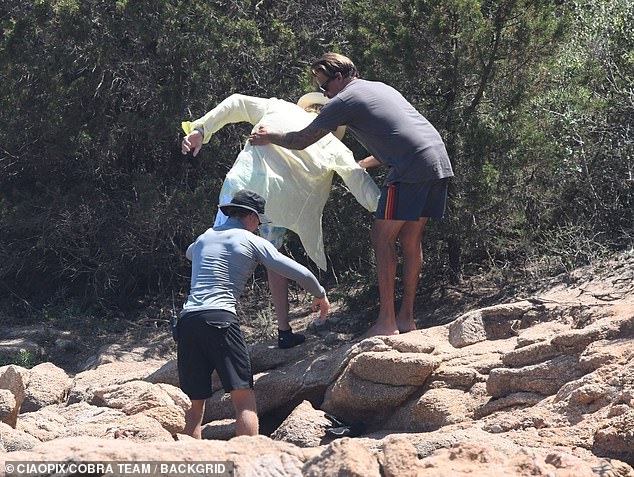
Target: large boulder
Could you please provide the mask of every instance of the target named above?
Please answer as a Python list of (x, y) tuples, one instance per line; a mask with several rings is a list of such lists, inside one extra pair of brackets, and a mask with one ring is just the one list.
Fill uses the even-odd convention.
[(381, 340), (390, 348), (403, 353), (412, 353), (431, 354), (438, 348), (439, 344), (446, 341), (446, 332), (444, 327), (438, 327), (433, 329), (417, 330), (410, 332), (397, 335), (381, 337)]
[(518, 348), (504, 354), (501, 359), (503, 364), (509, 367), (520, 367), (537, 364), (552, 358), (560, 354), (556, 347), (549, 342), (538, 342), (523, 346)]
[(471, 311), (459, 317), (449, 325), (449, 341), (455, 348), (461, 348), (481, 341), (507, 338), (516, 335), (524, 315), (533, 309), (534, 305), (528, 301), (515, 302), (517, 303), (496, 305)]
[(42, 441), (54, 441), (65, 437), (76, 436), (92, 436), (102, 438), (123, 438), (136, 441), (172, 441), (172, 433), (164, 428), (158, 420), (142, 414), (130, 416), (119, 410), (94, 406), (87, 403), (82, 402), (66, 406), (51, 405), (34, 412), (22, 415), (18, 423), (18, 428)]
[(19, 412), (19, 408), (16, 401), (14, 394), (10, 390), (6, 389), (0, 389), (0, 422), (14, 427), (17, 421), (17, 415)]
[(223, 419), (204, 424), (201, 427), (201, 435), (202, 439), (217, 440), (224, 440), (228, 441), (236, 436), (235, 427), (235, 419)]
[(473, 420), (474, 410), (483, 405), (488, 399), (482, 382), (479, 386), (474, 386), (469, 393), (459, 389), (441, 388), (427, 389), (420, 397), (409, 401), (398, 408), (390, 418), (383, 424), (384, 428), (396, 431), (417, 432), (429, 432), (453, 424)]
[[(189, 407), (190, 402), (186, 395), (179, 389), (166, 384), (158, 385), (153, 384), (143, 381), (135, 380), (120, 384), (116, 384), (93, 390), (93, 397), (90, 401), (96, 405), (121, 410), (128, 415), (132, 415), (153, 408), (165, 406), (180, 405), (185, 412)], [(166, 388), (171, 388), (171, 393), (167, 392)], [(178, 396), (175, 401), (174, 396)]]
[(469, 366), (444, 364), (444, 363), (433, 372), (428, 381), (431, 386), (468, 390), (477, 383), (486, 381), (486, 376), (482, 374), (477, 370)]
[(519, 393), (513, 393), (503, 397), (489, 400), (474, 411), (474, 418), (479, 419), (500, 411), (510, 411), (533, 406), (544, 400), (544, 396), (539, 394), (533, 393), (517, 392)]
[(551, 342), (559, 351), (569, 354), (579, 354), (585, 350), (589, 345), (600, 340), (611, 339), (631, 338), (634, 331), (634, 312), (630, 309), (625, 308), (623, 315), (609, 316), (597, 319), (596, 321), (586, 326), (560, 333), (552, 338)]
[[(58, 405), (52, 405), (33, 412), (27, 413), (21, 416), (16, 427), (19, 430), (31, 435), (41, 441), (47, 441), (57, 439), (67, 434), (67, 429), (68, 421), (64, 415), (69, 409)], [(116, 412), (118, 417), (124, 413)]]
[(146, 380), (151, 383), (163, 383), (172, 385), (179, 388), (179, 382), (178, 369), (177, 365), (178, 363), (176, 359), (173, 359), (168, 361), (156, 370), (146, 377)]
[(382, 451), (382, 455), (380, 455), (379, 460), (383, 477), (417, 477), (423, 475), (425, 467), (418, 458), (417, 451), (413, 444), (406, 438), (400, 434), (395, 436), (389, 436), (383, 440)]
[(499, 397), (518, 392), (531, 392), (546, 395), (556, 394), (564, 384), (581, 376), (583, 372), (579, 365), (578, 359), (573, 356), (563, 355), (538, 364), (516, 368), (498, 368), (491, 371), (487, 380), (487, 390), (491, 396)]
[(4, 423), (0, 422), (0, 451), (12, 452), (31, 449), (42, 442), (41, 441), (29, 434), (20, 430), (15, 429)]
[(159, 423), (162, 427), (172, 435), (175, 435), (183, 432), (185, 427), (185, 412), (181, 407), (174, 405), (165, 405), (151, 408), (140, 412), (139, 415), (145, 416), (153, 419)]
[(594, 453), (600, 456), (606, 456), (621, 459), (634, 467), (634, 410), (630, 408), (626, 410), (621, 408), (622, 414), (611, 416), (611, 419), (602, 426), (594, 435), (594, 440), (592, 449)]
[(80, 435), (84, 428), (107, 427), (127, 417), (125, 413), (118, 410), (98, 407), (84, 402), (70, 405), (50, 405), (39, 410), (21, 415), (16, 428), (36, 437), (39, 441), (49, 441), (72, 435)]
[(352, 477), (381, 477), (380, 466), (377, 460), (369, 450), (360, 443), (351, 438), (343, 438), (332, 443), (317, 456), (307, 462), (302, 469), (302, 475), (305, 477), (337, 477), (341, 476)]
[(579, 360), (580, 365), (584, 372), (591, 372), (608, 365), (623, 365), (626, 363), (631, 362), (634, 357), (634, 338), (623, 338), (616, 340), (600, 340), (589, 344), (580, 355)]
[(59, 404), (64, 402), (72, 384), (72, 380), (64, 370), (51, 363), (46, 362), (38, 365), (32, 368), (29, 373), (29, 381), (25, 391), (25, 396), (20, 413), (35, 411), (52, 404)]
[(369, 381), (359, 377), (348, 367), (327, 391), (321, 408), (327, 412), (339, 417), (348, 422), (358, 422), (375, 423), (385, 418), (395, 408), (399, 406), (404, 402), (416, 391), (417, 386), (405, 385), (400, 386)]
[(432, 372), (440, 363), (438, 359), (426, 354), (416, 353), (402, 353), (395, 350), (384, 352), (368, 352), (357, 355), (349, 362), (348, 369), (361, 379), (380, 384), (389, 384), (397, 386), (421, 386)]
[(134, 361), (128, 362), (116, 361), (110, 363), (104, 364), (95, 369), (93, 369), (79, 373), (74, 378), (72, 386), (69, 392), (68, 402), (71, 404), (83, 401), (91, 402), (94, 396), (94, 390), (117, 384), (122, 384), (130, 381), (143, 380), (150, 376), (165, 364), (163, 361), (148, 361), (142, 362)]
[(3, 406), (4, 410), (2, 420), (5, 423), (15, 428), (19, 412), (26, 395), (26, 389), (29, 379), (30, 374), (28, 370), (19, 366), (11, 365), (0, 367), (0, 390), (7, 390), (14, 396), (12, 401), (6, 392), (4, 393)]
[(326, 413), (320, 410), (314, 409), (310, 402), (304, 401), (292, 411), (292, 412), (272, 434), (271, 438), (275, 440), (279, 440), (292, 443), (300, 447), (316, 447), (330, 441), (326, 429), (333, 427), (334, 423), (326, 417)]
[(370, 348), (353, 356), (342, 374), (328, 389), (321, 408), (348, 421), (376, 422), (390, 414), (390, 410), (400, 405), (421, 386), (441, 362), (436, 357), (421, 353), (399, 352), (390, 348), (383, 348), (379, 345)]
[(131, 381), (94, 390), (94, 397), (91, 401), (96, 405), (120, 410), (130, 416), (138, 414), (153, 418), (172, 435), (183, 432), (185, 425), (185, 414), (191, 404), (189, 399), (180, 389), (167, 384), (152, 384), (145, 381)]

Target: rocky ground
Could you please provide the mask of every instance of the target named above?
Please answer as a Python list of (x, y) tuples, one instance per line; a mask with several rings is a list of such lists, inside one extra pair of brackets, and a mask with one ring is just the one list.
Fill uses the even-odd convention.
[[(491, 286), (442, 288), (420, 298), (419, 330), (393, 337), (357, 338), (369, 324), (364, 316), (374, 310), (338, 310), (325, 325), (312, 321), (312, 316), (297, 311), (293, 326), (306, 329), (310, 337), (304, 346), (280, 351), (271, 340), (251, 347), (263, 434), (256, 438), (234, 438), (231, 405), (220, 388), (207, 403), (202, 443), (181, 434), (188, 400), (179, 389), (172, 345), (165, 333), (153, 333), (148, 341), (107, 343), (91, 353), (70, 334), (48, 335), (46, 356), (60, 357), (28, 369), (15, 365), (0, 367), (0, 443), (4, 448), (3, 460), (92, 461), (230, 461), (235, 475), (244, 476), (491, 476), (631, 476), (634, 463), (634, 254), (628, 252), (606, 262), (574, 271), (545, 282), (504, 289)], [(42, 345), (36, 335), (14, 329), (0, 344), (5, 351), (11, 346)]]

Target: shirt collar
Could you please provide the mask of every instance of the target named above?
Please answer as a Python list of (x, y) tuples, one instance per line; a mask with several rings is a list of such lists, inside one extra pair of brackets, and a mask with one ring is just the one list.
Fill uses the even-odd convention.
[(237, 228), (241, 229), (246, 230), (246, 226), (239, 220), (236, 218), (228, 217), (230, 218), (227, 218), (226, 222), (220, 225), (216, 226), (213, 227), (214, 230), (219, 231), (232, 229)]

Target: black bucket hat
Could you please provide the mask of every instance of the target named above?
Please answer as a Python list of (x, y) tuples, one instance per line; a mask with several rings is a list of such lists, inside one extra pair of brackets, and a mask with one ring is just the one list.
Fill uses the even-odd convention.
[(237, 207), (246, 209), (256, 213), (258, 215), (260, 223), (265, 224), (271, 223), (271, 220), (264, 214), (266, 201), (265, 199), (253, 191), (248, 189), (244, 189), (237, 192), (233, 197), (230, 202), (219, 205), (220, 210), (226, 215), (228, 215), (228, 207)]

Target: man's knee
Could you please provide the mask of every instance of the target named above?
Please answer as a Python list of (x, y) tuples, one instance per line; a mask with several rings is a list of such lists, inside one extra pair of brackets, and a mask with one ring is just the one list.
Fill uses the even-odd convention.
[(191, 399), (191, 405), (189, 411), (188, 411), (190, 415), (194, 418), (198, 417), (199, 415), (201, 418), (204, 413), (205, 404), (205, 400), (203, 400)]
[(255, 395), (252, 389), (240, 389), (231, 392), (231, 397), (236, 414), (236, 435), (257, 435), (259, 432), (259, 425), (256, 404)]
[(372, 243), (375, 248), (392, 247), (395, 245), (398, 234), (393, 230), (382, 226), (378, 226), (375, 224), (371, 231), (371, 239)]
[(421, 242), (427, 219), (422, 217), (419, 221), (415, 221), (407, 222), (403, 228), (399, 231), (398, 239), (401, 246), (413, 249), (421, 248)]
[(407, 235), (401, 235), (398, 240), (400, 245), (404, 252), (409, 252), (413, 253), (422, 250), (422, 236), (420, 235), (411, 236)]

